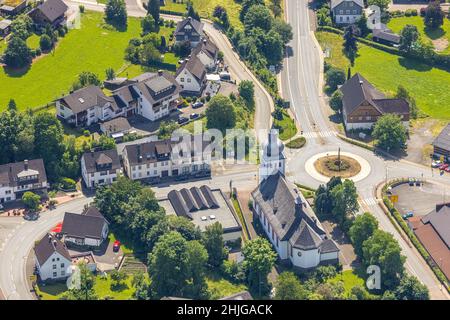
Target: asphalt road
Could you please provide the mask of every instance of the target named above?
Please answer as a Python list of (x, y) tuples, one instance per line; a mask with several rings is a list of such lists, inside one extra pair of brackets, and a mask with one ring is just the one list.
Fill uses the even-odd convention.
[[(5, 298), (9, 300), (29, 300), (34, 298), (27, 283), (26, 266), (26, 260), (36, 241), (43, 237), (45, 233), (62, 220), (65, 212), (81, 213), (85, 204), (90, 202), (94, 199), (83, 197), (61, 205), (53, 210), (42, 213), (39, 219), (35, 221), (27, 221), (24, 223), (20, 223), (19, 227), (10, 233), (7, 241), (0, 252), (0, 287)], [(6, 219), (11, 219), (5, 216), (1, 222), (3, 225)]]
[(321, 50), (314, 36), (311, 26), (312, 21), (307, 0), (286, 0), (286, 18), (293, 28), (294, 37), (289, 46), (288, 53), (281, 76), (281, 85), (283, 97), (291, 101), (291, 106), (296, 118), (307, 139), (306, 145), (301, 149), (288, 154), (288, 176), (291, 180), (306, 185), (316, 187), (321, 183), (306, 173), (304, 166), (306, 160), (315, 154), (324, 152), (341, 150), (359, 155), (368, 161), (371, 167), (371, 171), (368, 177), (356, 183), (360, 198), (360, 202), (363, 210), (372, 212), (379, 222), (380, 228), (393, 234), (398, 241), (406, 258), (405, 268), (429, 288), (432, 299), (449, 299), (448, 293), (443, 291), (441, 285), (428, 266), (414, 247), (402, 238), (378, 205), (375, 196), (376, 187), (385, 180), (397, 177), (413, 177), (422, 178), (450, 185), (449, 175), (439, 176), (429, 168), (413, 163), (388, 159), (376, 155), (372, 152), (345, 142), (337, 137), (325, 111), (327, 107), (323, 98), (321, 72), (323, 65), (321, 57)]

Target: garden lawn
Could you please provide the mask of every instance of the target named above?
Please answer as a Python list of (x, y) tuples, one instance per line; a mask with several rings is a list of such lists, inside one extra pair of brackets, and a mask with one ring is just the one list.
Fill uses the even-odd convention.
[(15, 99), (19, 109), (44, 105), (68, 93), (69, 89), (80, 73), (84, 71), (90, 71), (96, 73), (101, 79), (105, 78), (105, 71), (109, 66), (118, 71), (124, 64), (124, 51), (130, 39), (134, 37), (139, 37), (140, 29), (140, 21), (135, 18), (128, 18), (128, 28), (126, 32), (120, 32), (110, 28), (103, 28), (103, 13), (87, 12), (82, 15), (81, 22), (81, 29), (70, 30), (68, 34), (60, 40), (54, 54), (49, 54), (36, 60), (27, 71), (6, 73), (4, 68), (0, 73), (0, 111), (5, 108), (11, 98)]
[(351, 270), (346, 270), (339, 274), (338, 274), (333, 278), (328, 280), (328, 282), (332, 283), (336, 283), (337, 282), (342, 281), (345, 289), (345, 294), (347, 295), (351, 294), (351, 290), (354, 286), (359, 285), (363, 287), (365, 287), (365, 283), (364, 279), (360, 277)]
[(425, 26), (423, 18), (419, 16), (404, 17), (392, 18), (387, 25), (390, 29), (399, 34), (404, 27), (408, 24), (416, 26), (420, 34), (422, 39), (431, 42), (434, 40), (440, 39), (447, 43), (447, 45), (445, 49), (441, 51), (437, 50), (444, 54), (450, 54), (450, 48), (448, 45), (450, 41), (450, 20), (444, 17), (444, 23), (442, 27), (434, 30), (430, 30)]
[(3, 53), (6, 49), (7, 45), (5, 40), (4, 39), (0, 39), (0, 54), (4, 54)]
[(244, 291), (249, 289), (243, 284), (234, 284), (215, 273), (211, 272), (207, 274), (206, 279), (208, 290), (211, 294), (211, 300), (216, 300), (228, 296)]
[[(230, 23), (234, 28), (241, 30), (243, 29), (243, 25), (239, 18), (239, 14), (241, 9), (241, 5), (234, 0), (191, 0), (194, 6), (194, 9), (198, 12), (201, 17), (211, 19), (213, 18), (212, 15), (215, 7), (219, 5), (224, 7), (227, 11), (229, 17)], [(187, 1), (182, 1), (185, 3), (175, 3), (171, 0), (166, 0), (166, 6), (161, 6), (161, 10), (168, 10), (177, 12), (182, 13), (186, 13), (186, 5)]]
[(278, 129), (279, 129), (279, 135), (280, 139), (284, 141), (293, 137), (297, 133), (297, 129), (294, 121), (285, 110), (282, 111), (284, 117), (280, 120), (274, 118), (274, 127)]
[(30, 49), (35, 49), (40, 48), (40, 36), (36, 34), (33, 33), (26, 41), (27, 45)]
[[(447, 101), (450, 101), (450, 90), (448, 90), (450, 82), (450, 73), (427, 65), (414, 60), (391, 54), (359, 43), (358, 56), (355, 61), (355, 65), (352, 69), (352, 74), (359, 72), (376, 87), (387, 95), (394, 95), (399, 85), (404, 86), (415, 99), (419, 108), (426, 114), (434, 118), (446, 120), (450, 120), (450, 106)], [(327, 62), (346, 71), (349, 66), (349, 61), (342, 54), (342, 37), (338, 35), (329, 33), (317, 32), (317, 38), (322, 47), (330, 48), (331, 52), (331, 57), (325, 59)]]

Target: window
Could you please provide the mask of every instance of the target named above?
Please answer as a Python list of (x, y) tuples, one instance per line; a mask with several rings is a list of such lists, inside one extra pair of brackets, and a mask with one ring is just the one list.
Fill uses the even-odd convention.
[(63, 269), (61, 272), (61, 276), (65, 276), (65, 271)]
[(60, 264), (61, 268), (64, 268), (66, 266), (64, 265), (66, 264), (62, 263)]
[(7, 194), (11, 194), (11, 190), (8, 190), (4, 193)]
[(188, 77), (187, 82), (190, 83), (191, 81), (190, 77), (189, 79)]
[[(345, 12), (343, 10), (339, 10), (339, 14), (343, 15), (342, 14)], [(342, 19), (342, 18), (341, 17), (341, 19)]]
[(184, 78), (180, 78), (180, 82), (184, 82)]
[(60, 259), (61, 258), (56, 258), (56, 261), (59, 261)]
[(53, 277), (56, 278), (57, 276), (57, 272), (53, 272)]
[(353, 10), (353, 14), (356, 15), (357, 14), (357, 10)]
[(57, 267), (57, 265), (55, 264), (53, 264), (52, 269), (54, 269), (54, 271)]

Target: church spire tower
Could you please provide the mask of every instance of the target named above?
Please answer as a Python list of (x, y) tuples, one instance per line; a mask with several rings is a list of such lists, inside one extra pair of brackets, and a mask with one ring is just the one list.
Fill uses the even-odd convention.
[(260, 183), (271, 175), (275, 174), (279, 172), (283, 175), (285, 175), (285, 162), (286, 158), (284, 154), (284, 144), (279, 140), (278, 135), (278, 129), (271, 129), (269, 132), (267, 141), (262, 144), (262, 153), (259, 171)]

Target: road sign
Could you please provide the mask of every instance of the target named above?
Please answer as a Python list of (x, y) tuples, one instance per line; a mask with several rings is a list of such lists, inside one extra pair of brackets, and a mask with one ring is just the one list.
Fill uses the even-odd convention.
[(398, 195), (392, 195), (391, 194), (390, 199), (392, 203), (397, 203), (398, 201)]

